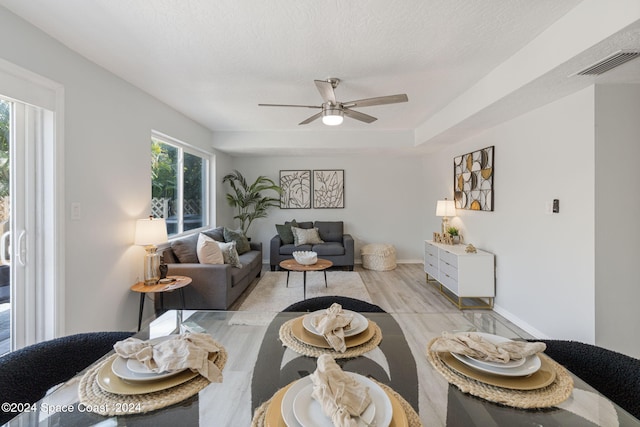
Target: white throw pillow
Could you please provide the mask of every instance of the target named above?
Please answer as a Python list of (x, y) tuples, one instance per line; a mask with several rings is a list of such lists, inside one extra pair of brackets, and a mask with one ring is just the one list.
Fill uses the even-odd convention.
[(197, 256), (200, 263), (205, 264), (224, 264), (224, 258), (221, 250), (217, 242), (213, 239), (201, 233), (200, 233), (198, 238), (197, 247)]

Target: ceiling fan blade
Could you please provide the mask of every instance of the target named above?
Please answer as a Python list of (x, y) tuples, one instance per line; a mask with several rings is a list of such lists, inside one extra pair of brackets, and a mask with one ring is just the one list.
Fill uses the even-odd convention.
[(311, 108), (315, 108), (319, 109), (323, 107), (319, 106), (303, 105), (281, 104), (264, 104), (260, 103), (262, 104), (258, 104), (258, 106), (278, 107), (294, 107)]
[(314, 115), (299, 123), (299, 125), (304, 125), (310, 123), (319, 118), (322, 116), (322, 112), (321, 112)]
[(343, 108), (344, 115), (345, 115), (349, 117), (366, 123), (371, 123), (377, 120), (378, 119), (374, 117), (357, 111), (351, 110), (347, 108)]
[(379, 105), (407, 102), (408, 98), (406, 94), (398, 94), (394, 95), (370, 98), (359, 100), (346, 102), (342, 105), (350, 108), (353, 107), (363, 107)]
[(314, 80), (316, 86), (324, 101), (329, 103), (333, 105), (337, 104), (333, 85), (331, 81)]

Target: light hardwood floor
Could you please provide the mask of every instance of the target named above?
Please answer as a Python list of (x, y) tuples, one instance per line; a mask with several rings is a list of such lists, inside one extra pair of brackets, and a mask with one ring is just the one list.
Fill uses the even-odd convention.
[[(512, 338), (535, 338), (508, 320), (491, 310), (459, 310), (440, 293), (434, 282), (427, 283), (422, 264), (398, 264), (394, 270), (388, 271), (377, 271), (364, 269), (361, 265), (356, 265), (354, 271), (360, 275), (370, 295), (372, 302), (390, 313), (399, 314), (430, 314), (432, 319), (441, 319), (444, 323), (443, 328), (447, 325), (446, 318), (451, 327), (465, 329), (487, 331)], [(237, 310), (259, 281), (257, 278), (229, 310)], [(269, 265), (264, 265), (263, 272), (269, 271)]]

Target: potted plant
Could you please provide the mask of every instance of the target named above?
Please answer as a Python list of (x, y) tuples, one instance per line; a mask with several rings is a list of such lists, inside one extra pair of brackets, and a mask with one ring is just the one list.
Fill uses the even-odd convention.
[(229, 183), (233, 191), (226, 194), (226, 198), (230, 206), (237, 208), (237, 214), (234, 218), (240, 220), (240, 228), (246, 236), (251, 223), (258, 218), (263, 218), (267, 216), (267, 210), (271, 207), (279, 206), (280, 202), (280, 198), (265, 196), (260, 192), (267, 191), (273, 191), (280, 195), (283, 190), (270, 179), (264, 176), (259, 176), (250, 186), (239, 170), (235, 170), (223, 177), (223, 183)]
[(448, 227), (447, 229), (447, 233), (452, 237), (452, 241), (455, 243), (459, 243), (460, 242), (460, 238), (459, 231), (456, 227)]

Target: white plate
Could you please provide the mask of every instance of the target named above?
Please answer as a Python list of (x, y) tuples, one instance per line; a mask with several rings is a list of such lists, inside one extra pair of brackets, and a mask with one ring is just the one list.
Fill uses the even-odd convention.
[(292, 385), (287, 391), (283, 397), (281, 405), (281, 411), (283, 419), (288, 427), (302, 427), (297, 420), (293, 412), (293, 403), (297, 394), (307, 385), (312, 382), (308, 376), (299, 380)]
[[(512, 368), (521, 366), (525, 363), (526, 359), (512, 360), (506, 363), (485, 361), (469, 356), (466, 357), (473, 360), (477, 362), (482, 365), (490, 366), (500, 368)], [(481, 337), (487, 341), (494, 344), (498, 344), (507, 342), (511, 342), (513, 340), (500, 336), (486, 333), (478, 332), (474, 332), (472, 333)]]
[(505, 363), (499, 362), (494, 362), (481, 360), (470, 356), (466, 356), (482, 365), (500, 368), (504, 368), (508, 369), (522, 366), (526, 362), (526, 358), (515, 360), (511, 360)]
[[(495, 362), (488, 362), (479, 360), (463, 355), (455, 353), (450, 353), (457, 359), (463, 363), (475, 369), (488, 373), (506, 376), (526, 376), (534, 373), (541, 368), (541, 361), (537, 355), (531, 355), (523, 360), (519, 360), (512, 364), (502, 364)], [(490, 342), (496, 344), (511, 341), (510, 339), (495, 335), (477, 332), (476, 334)]]
[[(343, 313), (352, 314), (353, 318), (350, 325), (346, 328), (344, 330), (345, 337), (357, 335), (367, 329), (368, 325), (368, 321), (362, 314), (348, 310), (343, 310)], [(323, 336), (315, 328), (312, 323), (312, 319), (318, 316), (325, 314), (327, 310), (319, 310), (303, 316), (303, 325), (306, 330), (316, 335)]]
[[(295, 397), (293, 407), (294, 416), (303, 427), (333, 427), (332, 421), (324, 413), (321, 404), (312, 397), (313, 388), (313, 384), (307, 384)], [(373, 423), (377, 406), (372, 402), (363, 413), (358, 420), (358, 427), (364, 427)]]
[[(393, 412), (390, 399), (381, 387), (371, 380), (361, 375), (353, 373), (348, 373), (359, 381), (368, 386), (372, 402), (375, 407), (374, 425), (378, 427), (387, 427), (392, 420)], [(308, 376), (299, 380), (289, 388), (283, 397), (281, 408), (282, 415), (286, 425), (289, 427), (305, 427), (296, 418), (294, 411), (294, 401), (298, 394), (306, 387), (312, 383), (311, 378)]]
[[(152, 381), (166, 378), (183, 371), (183, 370), (171, 372), (164, 372), (156, 373), (151, 371), (142, 363), (137, 360), (119, 357), (114, 360), (112, 367), (113, 373), (122, 379), (130, 381)], [(173, 335), (169, 335), (148, 340), (150, 344), (156, 344), (167, 340), (175, 336)]]
[(127, 359), (127, 368), (132, 372), (140, 374), (156, 374), (158, 373), (154, 372), (148, 368), (147, 368), (145, 364), (141, 362), (136, 359)]
[(183, 371), (155, 373), (152, 372), (148, 373), (138, 373), (130, 370), (127, 365), (128, 360), (118, 356), (114, 361), (112, 365), (112, 370), (115, 375), (124, 380), (129, 381), (154, 381), (170, 377)]

